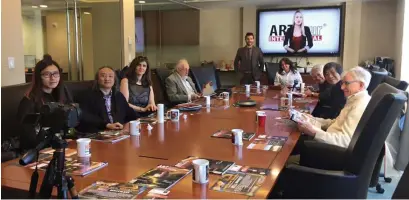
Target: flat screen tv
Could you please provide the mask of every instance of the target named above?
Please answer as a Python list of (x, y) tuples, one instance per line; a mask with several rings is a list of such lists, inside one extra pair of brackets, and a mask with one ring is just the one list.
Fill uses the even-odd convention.
[(257, 29), (256, 40), (258, 47), (262, 50), (265, 55), (286, 56), (339, 56), (341, 52), (343, 25), (343, 6), (334, 6), (330, 7), (323, 7), (305, 8), (299, 9), (295, 8), (287, 9), (261, 10), (257, 10)]

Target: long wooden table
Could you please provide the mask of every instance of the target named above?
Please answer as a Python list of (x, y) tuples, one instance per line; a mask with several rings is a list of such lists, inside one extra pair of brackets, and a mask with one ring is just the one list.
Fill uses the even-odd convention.
[[(142, 126), (141, 134), (114, 144), (109, 144), (95, 141), (91, 142), (92, 161), (107, 161), (109, 165), (85, 177), (74, 176), (76, 187), (78, 191), (98, 180), (109, 181), (127, 182), (160, 164), (169, 165), (174, 165), (188, 156), (194, 156), (235, 162), (236, 164), (262, 168), (269, 168), (271, 172), (261, 187), (253, 198), (267, 198), (269, 192), (276, 181), (300, 135), (294, 127), (290, 127), (277, 118), (284, 113), (277, 111), (267, 111), (266, 127), (259, 127), (255, 120), (255, 112), (263, 104), (279, 104), (278, 91), (272, 90), (266, 90), (262, 95), (250, 96), (259, 104), (255, 107), (245, 108), (234, 107), (233, 104), (239, 100), (248, 99), (245, 95), (240, 92), (233, 94), (229, 102), (230, 108), (223, 107), (228, 103), (222, 100), (212, 99), (212, 108), (202, 108), (199, 112), (187, 113), (187, 119), (181, 118), (179, 122), (167, 121), (163, 124), (156, 124), (151, 131), (147, 130), (146, 126)], [(255, 132), (256, 136), (262, 134), (289, 137), (280, 152), (255, 150), (248, 150), (249, 141), (245, 141), (243, 146), (232, 145), (231, 140), (211, 137), (214, 132), (221, 129), (240, 128), (247, 132)], [(169, 198), (228, 198), (232, 199), (249, 198), (247, 196), (230, 193), (213, 191), (208, 189), (221, 177), (211, 174), (209, 184), (201, 185), (193, 183), (191, 175), (189, 175), (173, 186), (170, 191)], [(17, 159), (1, 164), (2, 187), (8, 187), (28, 191), (32, 170), (16, 165)], [(76, 148), (76, 142), (70, 142), (69, 148)], [(43, 172), (40, 172), (39, 188), (42, 181)], [(145, 192), (139, 197), (141, 198), (147, 193)]]

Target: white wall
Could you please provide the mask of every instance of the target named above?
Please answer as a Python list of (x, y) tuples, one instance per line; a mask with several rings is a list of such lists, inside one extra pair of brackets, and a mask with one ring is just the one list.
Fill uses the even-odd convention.
[(23, 39), (24, 51), (24, 55), (35, 55), (37, 60), (43, 59), (42, 58), (44, 54), (44, 46), (43, 29), (41, 16), (41, 12), (42, 11), (38, 10), (30, 14), (26, 14), (22, 16), (23, 24)]
[(402, 43), (402, 49), (400, 71), (400, 78), (405, 81), (409, 82), (409, 37), (409, 10), (409, 2), (403, 2), (402, 8), (403, 6), (404, 8), (403, 26)]
[(397, 0), (396, 17), (396, 33), (395, 52), (396, 56), (395, 63), (395, 69), (397, 79), (402, 77), (401, 73), (402, 53), (402, 48), (404, 25), (405, 4), (405, 0)]
[[(21, 6), (21, 1), (13, 0), (2, 0), (1, 3), (1, 85), (4, 86), (22, 83), (26, 82), (25, 81), (24, 64), (24, 57), (23, 38)], [(8, 62), (8, 57), (13, 57), (15, 61), (15, 69), (9, 69)]]

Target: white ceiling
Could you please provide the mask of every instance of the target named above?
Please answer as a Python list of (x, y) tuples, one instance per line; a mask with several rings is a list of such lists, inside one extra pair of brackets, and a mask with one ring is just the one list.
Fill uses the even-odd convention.
[[(173, 9), (192, 8), (201, 9), (227, 7), (240, 7), (245, 6), (254, 5), (261, 8), (263, 7), (290, 6), (320, 5), (327, 4), (335, 4), (347, 1), (395, 1), (393, 0), (145, 0), (146, 4), (138, 4), (139, 0), (135, 0), (135, 6), (137, 10), (168, 9)], [(74, 0), (21, 0), (22, 4), (23, 10), (32, 10), (31, 6), (34, 5), (47, 4), (48, 8), (44, 10), (57, 9), (64, 9), (67, 1), (72, 6)], [(90, 7), (90, 4), (94, 3), (113, 2), (119, 2), (119, 0), (78, 0), (78, 5), (82, 7)]]

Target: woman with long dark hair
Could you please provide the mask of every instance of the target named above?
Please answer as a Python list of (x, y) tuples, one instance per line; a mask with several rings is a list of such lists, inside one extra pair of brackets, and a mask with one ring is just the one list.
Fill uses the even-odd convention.
[(46, 54), (36, 65), (34, 71), (33, 78), (30, 89), (26, 93), (22, 100), (20, 102), (17, 114), (17, 117), (23, 128), (20, 138), (21, 142), (21, 148), (25, 150), (30, 149), (35, 147), (37, 143), (37, 135), (35, 127), (32, 125), (23, 123), (27, 115), (32, 114), (39, 113), (41, 108), (44, 104), (49, 102), (72, 103), (73, 101), (70, 93), (64, 85), (63, 81), (60, 77), (62, 70), (59, 66), (57, 62), (54, 61), (50, 55)]
[(126, 75), (126, 77), (121, 80), (120, 90), (128, 102), (130, 107), (137, 112), (141, 113), (142, 115), (146, 115), (150, 113), (150, 111), (156, 111), (157, 108), (155, 102), (154, 97), (154, 93), (152, 87), (151, 75), (150, 70), (148, 59), (145, 57), (139, 56), (132, 61)]
[(288, 53), (306, 53), (313, 45), (312, 35), (309, 27), (304, 25), (304, 18), (302, 12), (298, 9), (294, 14), (293, 21), (293, 25), (288, 28), (285, 34), (285, 37), (283, 45), (285, 49), (286, 49)]
[(298, 84), (295, 86), (299, 87), (302, 82), (302, 78), (300, 74), (295, 67), (292, 61), (287, 58), (282, 58), (279, 63), (280, 64), (280, 68), (278, 72), (276, 74), (274, 85), (280, 85), (283, 87), (292, 87), (295, 81), (296, 82), (297, 80)]

